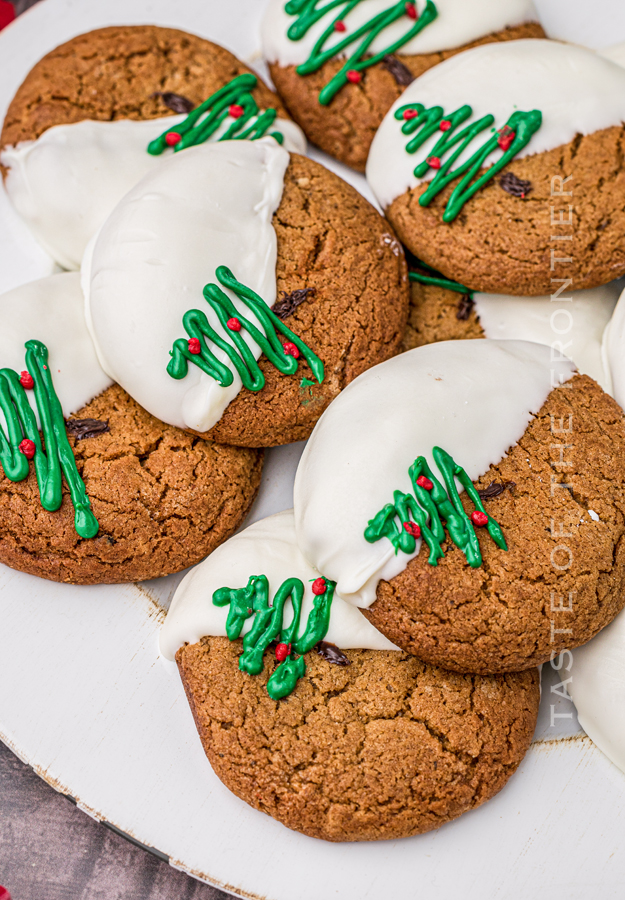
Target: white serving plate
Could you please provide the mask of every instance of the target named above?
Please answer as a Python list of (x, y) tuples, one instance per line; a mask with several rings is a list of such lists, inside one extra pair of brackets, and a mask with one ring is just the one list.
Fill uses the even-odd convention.
[[(312, 900), (333, 896), (348, 900), (418, 897), (424, 900), (478, 900), (517, 897), (549, 900), (621, 897), (625, 874), (624, 777), (581, 732), (571, 702), (553, 691), (560, 679), (548, 665), (543, 675), (543, 699), (534, 743), (515, 777), (492, 802), (431, 834), (400, 841), (360, 844), (328, 844), (293, 833), (234, 798), (217, 780), (204, 757), (175, 667), (158, 658), (157, 633), (180, 575), (138, 585), (78, 587), (50, 583), (0, 566), (0, 655), (3, 679), (0, 694), (0, 738), (52, 786), (74, 798), (82, 809), (169, 860), (172, 865), (239, 896), (275, 900)], [(0, 34), (0, 119), (29, 68), (55, 45), (92, 28), (121, 23), (154, 23), (182, 28), (218, 41), (249, 62), (262, 68), (256, 34), (266, 0), (106, 0), (44, 0)], [(592, 3), (592, 30), (587, 20), (589, 4), (575, 0), (541, 0), (540, 10), (553, 33), (600, 48), (625, 39), (625, 5), (619, 0)], [(48, 273), (53, 265), (15, 220), (0, 191), (0, 291)], [(260, 494), (247, 523), (291, 505), (293, 479), (302, 444), (269, 451)], [(366, 194), (363, 177), (349, 173), (349, 180)], [(344, 174), (348, 170), (330, 161), (329, 165)]]

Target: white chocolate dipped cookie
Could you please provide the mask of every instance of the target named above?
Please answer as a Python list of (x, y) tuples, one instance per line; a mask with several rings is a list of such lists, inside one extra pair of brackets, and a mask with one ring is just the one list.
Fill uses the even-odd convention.
[(18, 91), (7, 114), (0, 141), (0, 162), (9, 199), (43, 247), (65, 268), (79, 269), (86, 245), (122, 197), (165, 156), (205, 141), (252, 139), (271, 134), (290, 151), (305, 152), (306, 141), (300, 129), (287, 116), (278, 98), (245, 66), (222, 47), (183, 32), (152, 26), (122, 26), (94, 31), (74, 39), (51, 52), (33, 68)]
[(262, 452), (213, 445), (167, 426), (147, 414), (102, 370), (86, 327), (79, 273), (63, 273), (31, 283), (0, 296), (0, 561), (11, 567), (52, 580), (87, 584), (131, 581), (169, 574), (198, 561), (234, 531), (242, 521), (258, 489), (262, 465)]
[(165, 422), (232, 444), (257, 447), (282, 444), (307, 437), (325, 406), (360, 372), (398, 352), (407, 314), (408, 288), (404, 256), (383, 218), (350, 186), (312, 160), (289, 154), (270, 137), (252, 141), (221, 142), (188, 149), (169, 158), (131, 190), (111, 214), (85, 256), (82, 273), (90, 328), (103, 368), (149, 412)]
[(385, 114), (407, 84), (437, 63), (469, 47), (485, 43), (544, 37), (533, 3), (529, 0), (421, 0), (406, 2), (387, 0), (354, 0), (330, 4), (314, 0), (269, 0), (262, 27), (263, 51), (276, 87), (289, 110), (311, 140), (336, 158), (363, 171), (372, 139)]
[(539, 696), (537, 670), (508, 676), (466, 677), (428, 666), (398, 650), (366, 620), (362, 613), (339, 596), (335, 584), (305, 562), (295, 540), (293, 513), (289, 510), (254, 524), (227, 542), (185, 577), (177, 591), (160, 636), (161, 650), (167, 658), (175, 658), (207, 757), (217, 776), (241, 799), (293, 829), (318, 838), (335, 841), (392, 839), (430, 830), (489, 799), (510, 777), (527, 749), (535, 723)]
[(450, 58), (414, 81), (390, 110), (375, 137), (367, 164), (367, 180), (400, 238), (419, 259), (470, 288), (484, 292), (535, 296), (553, 291), (555, 280), (577, 290), (604, 284), (625, 272), (625, 221), (621, 221), (618, 201), (625, 178), (621, 163), (625, 109), (625, 69), (583, 48), (550, 41), (525, 40), (479, 47)]
[[(295, 482), (295, 515), (298, 540), (305, 558), (335, 581), (342, 597), (366, 609), (368, 618), (397, 645), (431, 663), (458, 671), (487, 673), (518, 670), (543, 662), (557, 646), (576, 646), (588, 640), (620, 611), (625, 570), (619, 542), (624, 528), (625, 426), (618, 406), (586, 376), (576, 375), (570, 361), (552, 358), (551, 347), (519, 341), (448, 341), (417, 348), (364, 374), (323, 415), (303, 455)], [(574, 586), (578, 597), (577, 617), (545, 613), (551, 595), (558, 596)], [(567, 636), (551, 635), (552, 620), (566, 622)]]

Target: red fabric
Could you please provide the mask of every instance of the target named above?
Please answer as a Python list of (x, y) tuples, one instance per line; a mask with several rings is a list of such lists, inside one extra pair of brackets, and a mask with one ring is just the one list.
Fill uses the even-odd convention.
[[(15, 11), (13, 5), (7, 0), (0, 0), (0, 31), (7, 25), (15, 19)], [(7, 892), (2, 893), (3, 890), (0, 886), (0, 900), (6, 900), (10, 898)]]

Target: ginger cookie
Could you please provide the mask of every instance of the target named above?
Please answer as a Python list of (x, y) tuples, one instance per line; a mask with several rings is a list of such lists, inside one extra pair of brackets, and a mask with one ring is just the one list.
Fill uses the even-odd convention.
[(625, 421), (620, 407), (587, 376), (576, 375), (570, 361), (554, 359), (552, 347), (521, 341), (470, 340), (435, 343), (412, 350), (363, 375), (339, 397), (321, 419), (303, 455), (296, 478), (294, 499), (297, 535), (304, 556), (336, 584), (342, 596), (363, 608), (371, 622), (397, 645), (427, 662), (456, 671), (488, 674), (522, 670), (537, 665), (563, 649), (584, 644), (613, 619), (623, 606), (625, 579)]
[(592, 289), (535, 297), (523, 297), (475, 292), (426, 268), (419, 267), (410, 272), (411, 292), (409, 318), (402, 347), (407, 350), (439, 341), (482, 338), (524, 340), (547, 344), (553, 347), (555, 353), (564, 353), (574, 361), (580, 373), (589, 375), (607, 391), (611, 393), (611, 380), (602, 358), (602, 340), (618, 299), (619, 285), (615, 282)]
[(89, 327), (104, 367), (131, 396), (153, 415), (170, 424), (227, 444), (256, 447), (279, 445), (307, 438), (323, 410), (353, 378), (399, 351), (407, 317), (408, 285), (404, 253), (385, 220), (353, 188), (311, 159), (289, 154), (271, 138), (224, 143), (189, 148), (169, 159), (128, 194), (105, 223), (83, 266)]
[(336, 158), (363, 172), (371, 142), (385, 115), (407, 85), (430, 68), (463, 50), (486, 43), (528, 38), (544, 38), (544, 31), (537, 21), (533, 4), (527, 0), (419, 0), (415, 2), (394, 2), (390, 0), (372, 0), (331, 4), (310, 0), (270, 0), (263, 23), (262, 34), (263, 49), (275, 85), (291, 114), (312, 142)]
[(262, 452), (218, 445), (168, 426), (148, 414), (102, 371), (84, 323), (80, 275), (72, 273), (52, 276), (14, 290), (0, 297), (0, 352), (3, 366), (0, 377), (0, 561), (9, 566), (51, 580), (81, 584), (114, 583), (148, 579), (170, 574), (201, 560), (238, 528), (258, 491), (262, 467)]
[(525, 40), (481, 46), (448, 59), (413, 82), (389, 111), (373, 141), (367, 165), (368, 182), (401, 241), (422, 261), (472, 290), (534, 297), (560, 288), (582, 290), (607, 283), (625, 273), (625, 224), (620, 201), (625, 183), (623, 160), (625, 108), (625, 70), (591, 51), (553, 41)]
[(330, 841), (378, 840), (399, 838), (431, 830), (483, 803), (499, 791), (516, 769), (531, 741), (539, 704), (538, 670), (488, 677), (458, 675), (430, 666), (394, 648), (368, 623), (360, 611), (343, 600), (332, 582), (306, 563), (296, 544), (292, 510), (259, 522), (230, 540), (187, 576), (178, 589), (161, 634), (161, 651), (176, 661), (205, 752), (217, 776), (238, 797), (298, 832)]
[(227, 139), (253, 139), (268, 133), (293, 151), (305, 152), (306, 142), (301, 130), (289, 119), (277, 95), (231, 53), (216, 44), (178, 30), (151, 26), (117, 26), (96, 30), (70, 40), (45, 56), (29, 73), (10, 105), (0, 139), (0, 160), (10, 200), (41, 243), (64, 268), (79, 268), (86, 245), (118, 202), (142, 177), (158, 166), (162, 158), (192, 144)]

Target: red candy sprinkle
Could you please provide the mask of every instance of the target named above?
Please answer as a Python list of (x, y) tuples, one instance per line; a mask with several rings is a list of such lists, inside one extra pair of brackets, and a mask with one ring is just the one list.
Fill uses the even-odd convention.
[(430, 156), (426, 158), (427, 165), (434, 169), (441, 169), (441, 161), (439, 157)]
[(282, 662), (290, 655), (291, 651), (291, 644), (278, 643), (276, 647), (275, 653), (276, 661)]
[[(11, 900), (11, 896), (8, 891), (7, 889), (0, 885), (0, 900)], [(1, 24), (1, 19), (0, 22), (0, 27), (2, 27)]]
[(404, 111), (403, 116), (404, 120), (409, 120), (417, 117), (419, 115), (418, 114), (417, 110), (412, 109), (408, 109)]
[(297, 359), (300, 357), (300, 352), (294, 343), (288, 341), (284, 343), (283, 348), (285, 355), (289, 355)]
[(228, 319), (227, 324), (228, 329), (232, 331), (239, 332), (241, 329), (241, 323), (239, 319), (235, 317), (231, 317), (233, 318)]
[(417, 538), (421, 536), (421, 530), (419, 526), (415, 522), (411, 521), (407, 521), (403, 523), (404, 530), (414, 537)]
[(478, 527), (485, 527), (488, 523), (488, 516), (484, 513), (478, 510), (476, 510), (471, 513), (471, 519), (474, 525)]
[(236, 104), (234, 104), (229, 106), (229, 115), (233, 118), (238, 119), (243, 115), (244, 111), (243, 107)]
[(33, 441), (29, 439), (23, 439), (19, 446), (19, 450), (27, 459), (31, 460), (34, 456), (36, 451), (36, 447)]
[(334, 24), (334, 30), (338, 32), (344, 32), (346, 31), (346, 27), (345, 23), (341, 20), (337, 20)]
[(416, 484), (428, 491), (433, 489), (433, 484), (431, 480), (425, 476), (422, 475), (417, 478)]
[(201, 346), (200, 342), (198, 338), (190, 338), (188, 341), (189, 352), (195, 355), (201, 354)]
[[(12, 4), (6, 0), (0, 0), (0, 30), (12, 22), (16, 17), (15, 9)], [(0, 900), (3, 900), (2, 895), (2, 888), (0, 888)]]
[(439, 130), (443, 131), (443, 132), (447, 131), (451, 128), (452, 124), (450, 120), (441, 120), (440, 124), (439, 125)]
[(33, 389), (34, 385), (34, 380), (31, 374), (27, 371), (22, 371), (20, 377), (20, 383), (24, 389), (28, 390)]
[(417, 10), (415, 4), (411, 2), (407, 2), (405, 5), (405, 11), (408, 16), (409, 17), (416, 20), (418, 16)]
[(170, 132), (166, 134), (165, 140), (168, 146), (174, 146), (179, 143), (182, 139), (181, 135), (176, 132)]
[(346, 76), (349, 82), (354, 84), (359, 83), (362, 79), (362, 74), (355, 70), (347, 70)]
[(499, 147), (504, 151), (508, 150), (516, 136), (516, 132), (512, 130), (507, 126), (504, 126), (499, 133), (498, 142)]
[(312, 584), (312, 590), (315, 595), (321, 595), (325, 593), (327, 589), (327, 586), (324, 578), (319, 576)]

